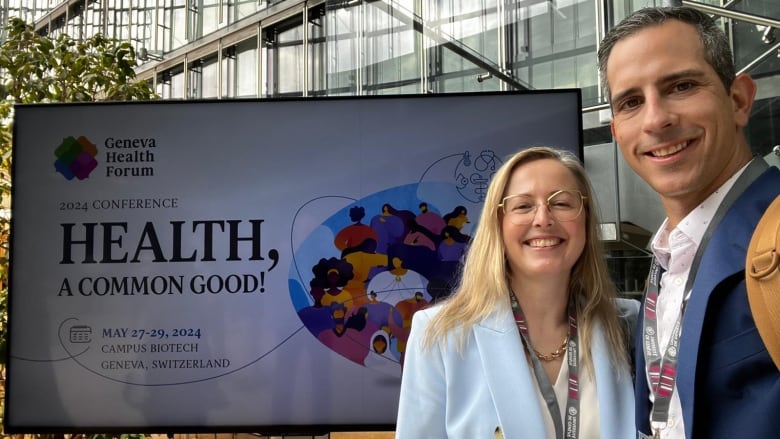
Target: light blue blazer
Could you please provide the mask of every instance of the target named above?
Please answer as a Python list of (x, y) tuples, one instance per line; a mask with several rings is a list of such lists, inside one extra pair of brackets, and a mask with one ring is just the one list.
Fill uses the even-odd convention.
[[(497, 311), (474, 327), (470, 334), (469, 341), (462, 353), (457, 352), (454, 337), (449, 337), (446, 346), (440, 344), (423, 351), (421, 347), (423, 336), (431, 319), (442, 307), (434, 306), (414, 314), (404, 365), (396, 430), (396, 439), (461, 438), (465, 439), (494, 438), (499, 426), (505, 439), (540, 439), (548, 437), (534, 381), (535, 377), (524, 352), (518, 330), (510, 310)], [(633, 383), (629, 370), (615, 370), (609, 360), (609, 351), (599, 325), (595, 328), (592, 350), (599, 407), (582, 407), (585, 416), (599, 410), (601, 438), (627, 439), (635, 437)], [(620, 300), (621, 311), (635, 318), (639, 305), (638, 301)]]

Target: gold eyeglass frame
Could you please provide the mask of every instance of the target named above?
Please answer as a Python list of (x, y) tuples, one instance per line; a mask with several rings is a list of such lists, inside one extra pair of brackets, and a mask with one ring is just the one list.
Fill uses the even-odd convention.
[[(573, 221), (579, 218), (584, 209), (585, 204), (588, 198), (582, 194), (580, 190), (561, 189), (548, 196), (544, 204), (547, 208), (549, 213), (556, 221), (563, 222), (568, 222)], [(575, 193), (579, 195), (581, 200), (580, 208), (576, 215), (570, 219), (564, 220), (557, 218), (550, 206), (550, 200), (563, 192)], [(515, 194), (504, 197), (497, 206), (505, 216), (509, 216), (512, 223), (516, 225), (526, 225), (532, 223), (540, 206), (540, 203), (534, 203), (534, 207), (529, 216), (530, 220), (527, 222), (519, 222), (512, 221), (512, 217), (518, 218), (518, 216), (506, 212), (506, 201), (509, 199), (528, 195), (524, 194)]]

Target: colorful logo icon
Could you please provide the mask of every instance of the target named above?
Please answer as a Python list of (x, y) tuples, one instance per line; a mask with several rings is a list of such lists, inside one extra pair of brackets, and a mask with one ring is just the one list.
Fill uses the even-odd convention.
[(97, 167), (98, 163), (95, 157), (97, 156), (97, 146), (83, 136), (76, 138), (69, 136), (55, 149), (55, 155), (57, 159), (54, 164), (56, 171), (60, 173), (68, 180), (72, 180), (74, 177), (80, 180), (88, 178), (91, 172)]

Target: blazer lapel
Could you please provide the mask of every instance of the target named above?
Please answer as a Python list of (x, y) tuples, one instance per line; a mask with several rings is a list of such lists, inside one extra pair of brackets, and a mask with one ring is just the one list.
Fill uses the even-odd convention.
[(633, 408), (630, 404), (634, 399), (630, 373), (628, 370), (616, 371), (610, 360), (610, 355), (601, 324), (596, 324), (592, 337), (591, 351), (594, 375), (598, 394), (600, 424), (600, 436), (604, 438), (624, 438), (633, 437), (635, 432), (634, 422), (628, 422), (626, 416), (633, 416)]
[(522, 346), (520, 336), (510, 312), (497, 312), (473, 329), (475, 344), (482, 362), (484, 376), (489, 388), (504, 437), (509, 438), (525, 437), (540, 438), (547, 436), (544, 425), (544, 419), (538, 399), (533, 372), (530, 368)]

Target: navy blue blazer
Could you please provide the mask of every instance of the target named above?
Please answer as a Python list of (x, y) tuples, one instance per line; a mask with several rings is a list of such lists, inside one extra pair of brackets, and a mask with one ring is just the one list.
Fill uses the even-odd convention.
[[(757, 331), (747, 300), (744, 269), (746, 253), (753, 231), (764, 211), (780, 192), (780, 169), (771, 167), (760, 175), (738, 198), (726, 214), (712, 236), (704, 252), (694, 280), (692, 292), (685, 311), (680, 342), (677, 384), (682, 407), (686, 435), (687, 439), (700, 438), (780, 438), (780, 372), (773, 363)], [(646, 435), (650, 433), (649, 416), (650, 407), (641, 334), (643, 325), (641, 318), (636, 330), (636, 418), (638, 430)]]

